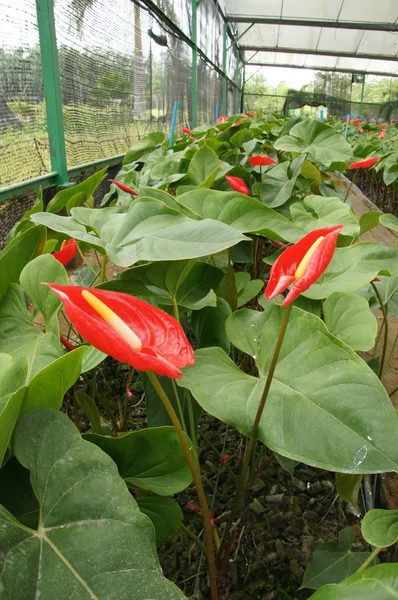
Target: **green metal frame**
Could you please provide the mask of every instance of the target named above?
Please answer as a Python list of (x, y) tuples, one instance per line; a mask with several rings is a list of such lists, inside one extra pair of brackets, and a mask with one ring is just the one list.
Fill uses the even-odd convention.
[(195, 128), (197, 125), (198, 104), (197, 93), (198, 73), (197, 64), (198, 59), (197, 38), (197, 7), (199, 3), (198, 0), (192, 0), (192, 18), (191, 22), (192, 30), (192, 40), (193, 44), (192, 49), (192, 96), (191, 100), (192, 104), (192, 128)]
[(227, 111), (227, 73), (226, 75), (227, 67), (227, 34), (228, 26), (226, 21), (224, 21), (223, 28), (223, 65), (222, 70), (223, 70), (222, 93), (222, 100), (221, 109), (222, 115), (225, 115)]

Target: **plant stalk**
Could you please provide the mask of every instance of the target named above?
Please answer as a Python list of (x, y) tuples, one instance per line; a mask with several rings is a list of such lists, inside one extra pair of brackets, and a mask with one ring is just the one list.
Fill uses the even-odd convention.
[(371, 284), (374, 290), (380, 305), (381, 310), (383, 315), (384, 329), (385, 329), (384, 334), (383, 346), (378, 375), (379, 379), (381, 379), (384, 372), (384, 366), (386, 357), (389, 329), (387, 309), (375, 284), (372, 281)]
[(343, 203), (345, 203), (348, 197), (351, 190), (353, 184), (355, 180), (358, 173), (359, 169), (356, 169), (352, 179), (346, 193), (344, 198)]
[(208, 505), (198, 467), (189, 449), (185, 435), (180, 422), (174, 409), (168, 397), (160, 383), (157, 377), (152, 371), (148, 371), (147, 375), (152, 384), (162, 401), (167, 411), (178, 436), (180, 442), (192, 476), (201, 508), (207, 554), (208, 573), (209, 577), (211, 592), (211, 600), (218, 600), (218, 594), (214, 550), (212, 526), (210, 522), (210, 514)]
[(102, 283), (106, 281), (106, 270), (107, 260), (107, 256), (105, 253), (102, 259), (101, 269), (100, 278), (100, 282)]
[(277, 363), (293, 305), (289, 304), (286, 309), (284, 315), (272, 358), (266, 381), (252, 428), (248, 443), (246, 447), (238, 480), (234, 504), (230, 514), (221, 544), (218, 556), (222, 561), (223, 550), (225, 549), (229, 533), (238, 511), (241, 500), (241, 497), (245, 487), (247, 472), (252, 453), (256, 442), (259, 424), (263, 413)]
[(373, 551), (357, 570), (356, 573), (362, 572), (364, 570), (370, 565), (383, 548), (381, 547), (376, 547)]

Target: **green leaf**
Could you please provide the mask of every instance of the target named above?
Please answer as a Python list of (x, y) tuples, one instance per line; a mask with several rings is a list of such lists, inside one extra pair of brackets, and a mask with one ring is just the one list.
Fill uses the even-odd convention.
[[(129, 212), (125, 215), (118, 215), (122, 219), (117, 225), (117, 230), (107, 245), (106, 249), (111, 260), (119, 266), (130, 266), (141, 260), (155, 262), (169, 260), (179, 260), (199, 257), (219, 252), (247, 238), (239, 233), (235, 229), (216, 220), (207, 219), (198, 221), (187, 217), (168, 208), (160, 202), (150, 199), (140, 199), (132, 204)], [(102, 230), (102, 236), (107, 236), (106, 225)]]
[(50, 410), (37, 410), (26, 415), (16, 428), (13, 448), (18, 461), (31, 472), (31, 484), (40, 505), (40, 527), (36, 530), (23, 527), (5, 508), (0, 508), (0, 517), (2, 536), (2, 553), (0, 559), (2, 600), (30, 600), (35, 596), (46, 598), (70, 598), (74, 600), (103, 599), (131, 600), (133, 594), (135, 599), (182, 600), (184, 595), (172, 584), (164, 578), (156, 554), (153, 525), (142, 513), (120, 477), (112, 460), (96, 446), (83, 440), (72, 422), (61, 412)]
[(90, 421), (91, 428), (91, 432), (95, 434), (106, 435), (108, 432), (102, 427), (101, 422), (101, 418), (99, 410), (94, 400), (89, 396), (83, 392), (79, 391), (75, 391), (75, 395), (77, 399), (79, 405), (84, 413), (86, 414)]
[(395, 543), (398, 539), (398, 510), (392, 510), (374, 509), (367, 512), (364, 517), (361, 524), (362, 534), (366, 541), (373, 546), (382, 547), (388, 547)]
[(14, 239), (0, 254), (0, 271), (1, 275), (0, 282), (0, 299), (4, 296), (10, 284), (18, 282), (21, 272), (27, 263), (43, 252), (46, 240), (46, 233), (44, 227), (32, 227)]
[(350, 144), (346, 141), (342, 135), (338, 133), (330, 126), (313, 119), (307, 119), (298, 123), (291, 128), (289, 135), (281, 137), (275, 141), (274, 146), (276, 150), (281, 150), (293, 152), (298, 152), (301, 154), (308, 154), (312, 162), (328, 166), (333, 162), (346, 162), (350, 160), (353, 154)]
[(379, 243), (361, 242), (352, 246), (336, 249), (331, 262), (319, 279), (303, 294), (307, 297), (317, 299), (327, 298), (332, 292), (354, 292), (375, 278), (380, 272), (394, 276), (398, 276), (398, 250)]
[(336, 490), (340, 497), (347, 502), (351, 503), (354, 507), (358, 507), (358, 494), (361, 486), (362, 478), (362, 474), (356, 475), (357, 474), (336, 473)]
[(96, 367), (104, 361), (107, 355), (99, 350), (93, 346), (89, 345), (90, 346), (84, 346), (87, 350), (83, 357), (82, 365), (81, 369), (81, 373), (85, 373)]
[(43, 315), (47, 331), (51, 332), (58, 336), (59, 330), (57, 315), (60, 307), (62, 303), (58, 297), (47, 285), (43, 285), (43, 282), (67, 285), (68, 279), (66, 271), (62, 264), (52, 256), (47, 254), (38, 257), (27, 264), (21, 273), (20, 278), (21, 288), (30, 298)]
[[(183, 419), (192, 440), (196, 437), (198, 424), (202, 411), (201, 407), (198, 404), (187, 391), (177, 387), (174, 380), (171, 380), (167, 377), (158, 377), (158, 378), (181, 422)], [(145, 394), (147, 425), (149, 427), (159, 427), (172, 425), (170, 418), (164, 406), (162, 401), (153, 387), (147, 376), (143, 372), (142, 377)], [(179, 402), (177, 404), (177, 394)], [(181, 420), (181, 411), (183, 416)]]
[(190, 164), (187, 175), (187, 182), (196, 185), (205, 185), (205, 187), (210, 187), (213, 183), (216, 176), (221, 167), (221, 164), (216, 153), (208, 146), (205, 144), (197, 150)]
[(321, 228), (328, 227), (339, 224), (344, 224), (341, 234), (353, 237), (359, 237), (359, 225), (349, 206), (336, 197), (325, 198), (324, 196), (313, 196), (308, 196), (301, 202), (296, 202), (291, 205), (290, 212), (292, 216), (292, 220), (308, 232)]
[(310, 600), (396, 600), (398, 593), (398, 565), (396, 564), (380, 564), (355, 574), (338, 584), (330, 584), (323, 587), (310, 597)]
[(382, 214), (380, 217), (380, 223), (384, 226), (396, 232), (398, 232), (398, 218), (392, 214), (388, 213), (386, 214)]
[(264, 285), (263, 281), (258, 279), (251, 279), (250, 274), (242, 271), (243, 272), (236, 272), (235, 277), (236, 285), (238, 293), (238, 307), (246, 304), (253, 298), (259, 294)]
[(227, 192), (203, 189), (199, 189), (176, 197), (177, 202), (191, 211), (196, 218), (213, 219), (220, 221), (243, 233), (255, 233), (265, 236), (295, 242), (305, 235), (306, 231), (259, 201), (235, 192)]
[[(93, 433), (85, 434), (84, 438), (97, 445), (115, 461), (121, 477), (131, 486), (151, 491), (162, 496), (171, 495), (181, 491), (190, 485), (192, 479), (177, 433), (173, 427), (155, 427), (121, 434), (117, 437), (98, 435)], [(192, 441), (186, 436), (187, 442), (192, 452)]]
[(334, 292), (328, 298), (323, 306), (325, 323), (329, 331), (339, 339), (351, 347), (354, 351), (369, 351), (374, 345), (377, 333), (377, 321), (366, 300), (357, 295), (343, 292)]
[(95, 189), (99, 186), (106, 176), (107, 168), (107, 167), (95, 173), (80, 183), (59, 191), (56, 194), (47, 205), (46, 211), (50, 213), (56, 213), (63, 209), (68, 204), (70, 208), (77, 205), (82, 205), (86, 202), (89, 203), (92, 199), (92, 195)]
[(126, 154), (123, 162), (123, 166), (136, 161), (145, 153), (147, 153), (155, 149), (156, 146), (164, 141), (165, 137), (165, 132), (152, 132), (133, 145)]
[(15, 425), (18, 419), (25, 395), (26, 389), (25, 387), (21, 387), (12, 394), (0, 399), (0, 468), (2, 463), (13, 433)]
[(29, 475), (29, 471), (22, 466), (15, 457), (11, 457), (0, 470), (0, 504), (25, 526), (33, 528), (37, 528), (39, 521), (39, 504), (30, 484)]
[(230, 344), (225, 329), (226, 321), (231, 314), (231, 309), (228, 303), (223, 298), (217, 298), (217, 307), (207, 307), (199, 311), (193, 313), (191, 322), (192, 328), (198, 340), (198, 347), (203, 348), (207, 347), (218, 346), (224, 349), (228, 354), (230, 349)]
[(152, 522), (155, 529), (156, 537), (156, 545), (159, 546), (178, 532), (183, 517), (181, 509), (177, 502), (168, 497), (150, 496), (143, 496), (137, 500), (138, 507)]
[(269, 207), (274, 208), (284, 205), (291, 197), (297, 180), (298, 174), (294, 176), (289, 174), (289, 168), (290, 164), (287, 161), (274, 167), (264, 175), (260, 190), (260, 197), (262, 202)]
[[(328, 470), (351, 473), (372, 473), (398, 469), (398, 426), (390, 399), (377, 377), (355, 353), (330, 334), (321, 320), (312, 314), (293, 308), (265, 408), (259, 425), (258, 438), (271, 449), (288, 458)], [(283, 310), (270, 302), (262, 313), (245, 309), (233, 313), (227, 321), (226, 330), (232, 344), (255, 359), (260, 377), (253, 377), (242, 372), (219, 347), (196, 350), (194, 367), (185, 367), (183, 379), (177, 383), (188, 388), (202, 407), (212, 415), (249, 436), (254, 420), (283, 316)]]
[(376, 227), (379, 223), (380, 217), (382, 213), (378, 211), (371, 211), (361, 215), (359, 223), (360, 225), (360, 236)]
[(161, 305), (172, 306), (174, 297), (179, 307), (191, 310), (200, 310), (204, 306), (216, 306), (216, 296), (214, 292), (223, 277), (223, 271), (209, 264), (194, 259), (181, 261), (163, 261), (132, 268), (121, 273), (120, 278), (99, 286), (103, 289), (120, 291), (136, 295), (148, 301), (155, 296), (157, 303)]
[(104, 253), (104, 244), (99, 238), (87, 232), (86, 227), (77, 221), (72, 217), (67, 217), (45, 212), (33, 214), (31, 218), (35, 223), (43, 224), (51, 230), (62, 233), (78, 241), (81, 241), (87, 243), (98, 251)]
[(0, 352), (11, 354), (15, 359), (21, 356), (28, 357), (29, 368), (27, 379), (30, 380), (37, 372), (62, 355), (62, 350), (58, 338), (51, 333), (43, 334), (33, 323), (33, 317), (28, 309), (26, 298), (20, 287), (15, 284), (11, 284), (7, 292), (0, 302)]
[[(301, 588), (318, 589), (326, 584), (339, 583), (349, 576), (356, 572), (370, 554), (369, 552), (352, 552), (350, 548), (355, 538), (355, 531), (351, 528), (347, 528), (340, 533), (340, 543), (339, 545), (334, 542), (328, 542), (317, 547), (315, 551), (311, 562), (305, 572)], [(350, 536), (345, 541), (342, 535), (346, 530)], [(348, 548), (346, 542), (348, 541)]]
[(295, 467), (299, 464), (298, 462), (281, 455), (274, 451), (274, 455), (277, 461), (281, 467), (285, 470), (292, 476), (293, 476), (294, 471)]

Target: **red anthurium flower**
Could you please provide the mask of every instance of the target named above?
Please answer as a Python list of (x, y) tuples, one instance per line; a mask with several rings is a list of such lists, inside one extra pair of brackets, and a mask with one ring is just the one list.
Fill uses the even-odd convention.
[(377, 162), (381, 158), (377, 157), (370, 157), (368, 159), (356, 162), (350, 164), (349, 169), (368, 168), (370, 167)]
[(78, 252), (78, 247), (74, 239), (69, 239), (68, 241), (64, 240), (59, 251), (53, 253), (54, 258), (59, 261), (62, 265), (66, 266), (75, 256)]
[(385, 130), (381, 130), (383, 131), (380, 131), (377, 137), (382, 139), (382, 138), (386, 137), (387, 134)]
[(256, 166), (260, 165), (263, 166), (267, 166), (275, 163), (275, 161), (271, 158), (262, 154), (260, 155), (252, 156), (248, 159), (251, 166)]
[(271, 268), (269, 280), (265, 292), (265, 296), (269, 301), (284, 291), (293, 282), (293, 286), (287, 295), (281, 306), (283, 307), (289, 304), (310, 287), (320, 276), (330, 263), (336, 246), (338, 235), (344, 225), (337, 225), (312, 231), (295, 244), (286, 249), (278, 258)]
[(182, 132), (186, 134), (188, 134), (192, 133), (192, 130), (188, 128), (182, 127)]
[(360, 128), (359, 132), (360, 134), (364, 133), (364, 129), (362, 128)]
[(241, 119), (241, 120), (233, 124), (234, 127), (237, 127), (241, 125), (244, 121), (244, 119)]
[(120, 189), (125, 192), (129, 193), (134, 196), (138, 196), (138, 194), (136, 191), (122, 183), (119, 182), (113, 179), (109, 179), (109, 181), (113, 183)]
[(225, 122), (229, 119), (228, 118), (227, 116), (222, 116), (218, 117), (217, 123), (220, 124)]
[(247, 116), (255, 118), (256, 115), (253, 113), (249, 111), (247, 111), (246, 114)]
[(379, 125), (382, 130), (385, 126), (385, 123), (380, 123), (380, 125)]
[(248, 190), (247, 186), (244, 181), (240, 178), (232, 176), (225, 176), (226, 179), (231, 187), (235, 190), (245, 195), (248, 195)]
[(92, 345), (121, 362), (126, 363), (141, 371), (151, 370), (157, 374), (175, 378), (182, 378), (181, 367), (194, 364), (193, 351), (179, 323), (165, 312), (138, 298), (122, 293), (75, 286), (64, 286), (56, 284), (47, 284), (63, 301), (68, 316), (79, 333)]

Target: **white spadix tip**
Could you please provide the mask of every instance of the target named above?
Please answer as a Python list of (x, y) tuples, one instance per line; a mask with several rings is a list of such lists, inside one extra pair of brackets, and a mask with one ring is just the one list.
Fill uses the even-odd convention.
[(90, 292), (83, 289), (82, 294), (83, 297), (97, 313), (100, 316), (109, 324), (112, 329), (136, 351), (140, 351), (142, 347), (142, 343), (138, 336), (134, 332), (122, 319), (103, 302)]

